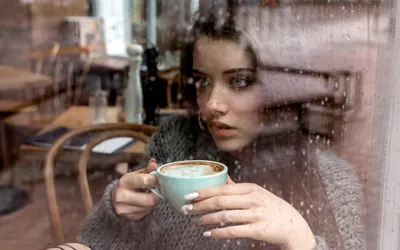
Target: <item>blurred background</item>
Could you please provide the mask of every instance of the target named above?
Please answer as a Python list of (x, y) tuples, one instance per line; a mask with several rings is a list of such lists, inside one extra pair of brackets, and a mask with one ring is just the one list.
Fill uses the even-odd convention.
[[(398, 198), (396, 194), (399, 143), (398, 126), (399, 90), (396, 80), (397, 31), (396, 26), (397, 1), (384, 0), (228, 0), (224, 1), (200, 0), (0, 0), (0, 113), (1, 117), (0, 216), (0, 245), (6, 249), (42, 249), (56, 242), (54, 228), (50, 226), (51, 216), (47, 212), (50, 200), (47, 192), (56, 191), (59, 203), (51, 203), (59, 208), (64, 239), (75, 242), (79, 226), (87, 211), (82, 205), (80, 189), (76, 181), (79, 174), (76, 168), (83, 146), (107, 129), (81, 130), (90, 126), (112, 123), (120, 124), (107, 130), (126, 128), (131, 122), (155, 127), (166, 117), (185, 113), (180, 78), (180, 49), (193, 22), (192, 15), (218, 3), (227, 5), (256, 4), (261, 8), (270, 8), (274, 21), (286, 28), (281, 41), (273, 44), (279, 59), (273, 64), (299, 72), (292, 75), (293, 81), (322, 85), (330, 90), (329, 100), (305, 104), (303, 126), (311, 132), (312, 141), (322, 149), (333, 150), (354, 166), (363, 184), (366, 206), (369, 249), (397, 249), (398, 227)], [(130, 143), (126, 136), (120, 136), (114, 147), (105, 144), (87, 158), (88, 178), (94, 202), (100, 198), (106, 184), (112, 179), (126, 172), (126, 164), (137, 164), (143, 152), (145, 142)], [(78, 140), (66, 140), (67, 147), (52, 150), (57, 139), (71, 131), (80, 131)], [(300, 25), (291, 28), (286, 21), (288, 17), (294, 17)], [(144, 111), (134, 115), (126, 103)], [(53, 177), (57, 180), (55, 190), (46, 180)], [(56, 161), (51, 154), (60, 151)], [(51, 175), (46, 169), (52, 169)]]

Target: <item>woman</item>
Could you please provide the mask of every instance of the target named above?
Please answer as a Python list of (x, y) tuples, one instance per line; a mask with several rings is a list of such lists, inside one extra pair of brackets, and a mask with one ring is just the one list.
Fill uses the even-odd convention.
[[(297, 89), (284, 81), (286, 74), (267, 67), (265, 55), (272, 55), (259, 34), (264, 34), (260, 28), (268, 27), (268, 32), (280, 28), (267, 26), (269, 14), (266, 9), (246, 7), (232, 12), (210, 11), (207, 16), (198, 16), (183, 52), (182, 65), (182, 77), (187, 89), (186, 99), (190, 112), (190, 116), (172, 118), (161, 125), (149, 144), (145, 159), (148, 163), (144, 171), (131, 172), (109, 185), (102, 199), (87, 219), (81, 234), (81, 242), (93, 249), (299, 249), (365, 249), (362, 221), (362, 193), (353, 169), (345, 162), (332, 153), (318, 151), (301, 129), (300, 103), (327, 95), (323, 88)], [(230, 179), (226, 185), (197, 191), (185, 197), (192, 203), (183, 207), (181, 212), (176, 211), (165, 202), (146, 190), (157, 185), (156, 176), (147, 174), (161, 164), (186, 159), (201, 159), (219, 161), (229, 166)], [(205, 214), (201, 216), (190, 215), (199, 211)]]

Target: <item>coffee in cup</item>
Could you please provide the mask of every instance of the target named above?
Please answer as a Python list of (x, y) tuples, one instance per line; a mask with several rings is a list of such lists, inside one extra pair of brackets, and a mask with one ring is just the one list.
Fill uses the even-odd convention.
[(208, 162), (200, 162), (193, 164), (193, 162), (185, 163), (187, 162), (180, 162), (182, 163), (177, 163), (170, 165), (161, 168), (161, 172), (164, 174), (176, 177), (197, 177), (211, 175), (216, 174), (224, 170), (224, 168), (219, 164), (212, 163)]
[(228, 168), (223, 164), (218, 162), (199, 160), (189, 160), (185, 161), (181, 161), (169, 163), (159, 167), (157, 170), (150, 173), (158, 176), (159, 187), (157, 187), (150, 190), (161, 199), (165, 200), (176, 209), (180, 210), (182, 206), (188, 203), (184, 197), (188, 194), (200, 189), (212, 187), (225, 184), (227, 176)]

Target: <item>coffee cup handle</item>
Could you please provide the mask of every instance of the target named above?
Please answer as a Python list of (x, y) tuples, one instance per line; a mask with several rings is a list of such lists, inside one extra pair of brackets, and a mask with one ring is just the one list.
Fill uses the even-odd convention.
[[(152, 188), (149, 190), (153, 193), (159, 198), (163, 200), (166, 200), (164, 196), (161, 193), (159, 186)], [(151, 174), (157, 176), (157, 171), (153, 171), (148, 174)]]

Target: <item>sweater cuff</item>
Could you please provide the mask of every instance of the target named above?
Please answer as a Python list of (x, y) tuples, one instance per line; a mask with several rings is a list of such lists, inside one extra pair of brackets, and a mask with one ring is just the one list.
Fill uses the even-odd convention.
[(315, 246), (314, 250), (329, 250), (329, 249), (325, 241), (322, 237), (318, 236), (315, 236), (316, 244), (316, 248)]
[(102, 198), (89, 215), (86, 220), (81, 231), (80, 238), (80, 242), (94, 249), (128, 249), (133, 246), (137, 247), (145, 242), (145, 236), (146, 228), (149, 222), (149, 216), (146, 216), (138, 221), (131, 221), (117, 214), (114, 209), (112, 199), (112, 192), (118, 181), (116, 180), (107, 186)]

